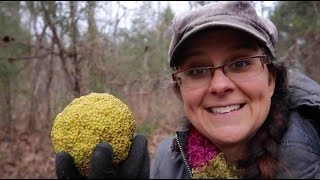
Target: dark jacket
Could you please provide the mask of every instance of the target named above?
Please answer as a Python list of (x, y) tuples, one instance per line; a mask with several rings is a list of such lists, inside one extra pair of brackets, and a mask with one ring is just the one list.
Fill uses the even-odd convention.
[[(282, 140), (280, 148), (279, 160), (284, 164), (288, 171), (277, 175), (277, 178), (320, 178), (320, 130), (318, 126), (320, 122), (320, 88), (319, 84), (309, 78), (298, 72), (290, 70), (289, 73), (289, 97), (287, 98), (289, 106), (290, 114), (288, 129)], [(150, 178), (159, 178), (172, 179), (191, 178), (191, 171), (187, 163), (184, 150), (185, 148), (187, 136), (187, 128), (183, 128), (182, 130), (177, 132), (175, 136), (162, 141), (159, 145), (153, 162), (151, 167)]]

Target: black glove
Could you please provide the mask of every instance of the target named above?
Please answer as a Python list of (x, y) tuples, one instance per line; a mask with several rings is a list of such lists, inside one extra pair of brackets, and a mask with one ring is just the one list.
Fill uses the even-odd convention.
[(111, 145), (105, 142), (99, 143), (95, 148), (92, 153), (92, 157), (90, 161), (88, 176), (82, 176), (77, 169), (73, 159), (69, 153), (63, 151), (58, 153), (56, 157), (56, 174), (58, 179), (94, 179), (127, 178), (134, 179), (132, 178), (143, 179), (149, 179), (150, 164), (150, 160), (149, 153), (147, 148), (148, 142), (145, 136), (141, 135), (136, 135), (133, 140), (131, 148), (128, 155), (127, 159), (121, 163), (115, 166), (112, 165), (113, 155), (113, 150)]

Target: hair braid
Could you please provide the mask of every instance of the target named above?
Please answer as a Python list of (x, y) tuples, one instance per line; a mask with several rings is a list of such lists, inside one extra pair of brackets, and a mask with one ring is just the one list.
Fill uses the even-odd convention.
[(248, 178), (274, 178), (277, 172), (285, 170), (285, 167), (277, 160), (278, 148), (282, 138), (287, 129), (289, 113), (286, 102), (284, 100), (287, 96), (287, 68), (282, 64), (274, 63), (268, 66), (270, 73), (275, 73), (276, 77), (275, 90), (273, 97), (272, 95), (271, 105), (268, 117), (256, 134), (250, 141), (248, 144), (248, 147), (246, 155), (239, 163), (239, 165), (244, 171), (243, 177)]

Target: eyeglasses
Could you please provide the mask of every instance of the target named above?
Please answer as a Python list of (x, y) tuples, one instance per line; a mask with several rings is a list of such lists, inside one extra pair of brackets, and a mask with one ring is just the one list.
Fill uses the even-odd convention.
[(172, 79), (177, 82), (179, 86), (183, 88), (194, 89), (205, 87), (208, 87), (210, 84), (215, 70), (222, 69), (225, 76), (234, 81), (246, 80), (247, 79), (255, 76), (263, 72), (264, 68), (264, 64), (270, 64), (271, 60), (265, 55), (254, 56), (246, 57), (234, 60), (227, 63), (223, 65), (216, 67), (197, 67), (189, 69), (182, 70), (172, 73)]

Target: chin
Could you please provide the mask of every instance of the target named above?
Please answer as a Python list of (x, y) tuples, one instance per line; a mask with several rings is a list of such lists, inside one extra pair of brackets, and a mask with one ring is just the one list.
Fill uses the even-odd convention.
[(226, 131), (220, 131), (220, 133), (210, 137), (215, 137), (213, 141), (217, 141), (220, 144), (226, 144), (230, 145), (242, 143), (244, 142), (247, 136), (242, 133), (236, 133), (228, 131), (224, 130)]

